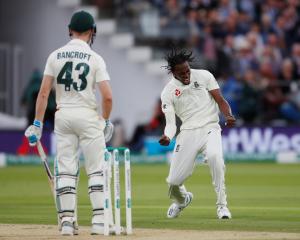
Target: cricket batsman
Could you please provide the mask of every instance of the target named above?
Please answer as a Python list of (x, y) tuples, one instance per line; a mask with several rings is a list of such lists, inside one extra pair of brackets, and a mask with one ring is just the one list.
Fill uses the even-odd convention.
[[(37, 97), (35, 119), (32, 125), (26, 130), (25, 135), (28, 139), (31, 146), (35, 146), (42, 136), (43, 121), (48, 98), (51, 88), (55, 84), (57, 110), (55, 114), (55, 131), (57, 143), (57, 155), (55, 161), (55, 186), (57, 211), (61, 224), (60, 229), (62, 235), (72, 235), (77, 234), (77, 217), (75, 213), (76, 205), (77, 183), (79, 171), (79, 161), (78, 150), (80, 146), (85, 160), (85, 167), (88, 177), (88, 183), (89, 195), (92, 207), (92, 225), (91, 234), (103, 234), (104, 226), (103, 209), (104, 205), (103, 184), (103, 175), (105, 144), (113, 135), (113, 126), (109, 119), (112, 108), (112, 92), (109, 82), (110, 78), (103, 58), (90, 48), (96, 34), (96, 25), (92, 15), (84, 11), (80, 11), (73, 14), (68, 26), (71, 39), (68, 43), (50, 54), (45, 67), (41, 88)], [(96, 100), (95, 92), (98, 87), (102, 97), (102, 116), (98, 115), (97, 109), (99, 105)]]
[(192, 175), (196, 158), (199, 153), (204, 154), (209, 166), (212, 178), (212, 182), (217, 196), (217, 217), (220, 219), (227, 219), (231, 218), (231, 214), (227, 206), (225, 187), (225, 168), (222, 149), (221, 130), (219, 123), (219, 110), (226, 117), (226, 125), (230, 127), (234, 126), (236, 120), (232, 114), (230, 106), (221, 94), (217, 81), (209, 71), (201, 70), (191, 69), (189, 63), (193, 60), (192, 53), (185, 50), (179, 50), (173, 49), (166, 57), (168, 64), (166, 68), (172, 75), (171, 79), (163, 90), (161, 95), (162, 105), (162, 110), (165, 114), (166, 124), (164, 132), (159, 141), (160, 145), (167, 146), (176, 133), (175, 113), (182, 122), (181, 128), (176, 140), (176, 144), (173, 153), (167, 182), (169, 186), (169, 196), (173, 201), (167, 212), (167, 218), (174, 218), (178, 216), (182, 210), (191, 203), (193, 196), (192, 192), (188, 192), (183, 184), (188, 177)]

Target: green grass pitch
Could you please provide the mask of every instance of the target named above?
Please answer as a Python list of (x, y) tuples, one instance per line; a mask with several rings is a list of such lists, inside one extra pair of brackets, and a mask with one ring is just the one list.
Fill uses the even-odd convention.
[[(197, 229), (202, 230), (276, 231), (285, 232), (300, 232), (300, 164), (283, 165), (275, 164), (227, 164), (226, 180), (229, 206), (233, 216), (231, 220), (216, 220), (215, 195), (211, 182), (208, 166), (204, 165), (197, 166), (191, 178), (185, 184), (188, 190), (194, 192), (194, 199), (191, 205), (183, 211), (180, 217), (176, 219), (167, 219), (166, 214), (170, 201), (167, 196), (168, 188), (165, 181), (168, 171), (168, 165), (132, 165), (133, 217), (133, 226), (143, 228)], [(12, 166), (0, 169), (0, 223), (50, 224), (56, 224), (56, 214), (46, 175), (42, 166)], [(79, 225), (89, 225), (91, 217), (91, 208), (87, 192), (87, 178), (83, 168), (81, 171), (79, 190)], [(122, 221), (124, 222), (124, 207), (122, 213)], [(124, 182), (122, 177), (122, 188)]]

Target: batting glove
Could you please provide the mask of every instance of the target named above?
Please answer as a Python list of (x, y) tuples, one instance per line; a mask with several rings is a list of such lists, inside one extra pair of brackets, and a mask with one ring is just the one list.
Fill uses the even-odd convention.
[(42, 133), (42, 129), (43, 125), (41, 121), (37, 120), (34, 120), (33, 125), (31, 125), (27, 128), (25, 132), (25, 136), (27, 137), (30, 146), (35, 146), (40, 139), (41, 139)]
[(104, 132), (105, 142), (111, 141), (110, 140), (112, 137), (114, 129), (114, 125), (109, 121), (111, 120), (105, 120), (105, 125)]

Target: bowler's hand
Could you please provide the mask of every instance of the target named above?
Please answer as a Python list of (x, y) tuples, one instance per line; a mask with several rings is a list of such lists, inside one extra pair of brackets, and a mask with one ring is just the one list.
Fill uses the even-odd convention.
[(165, 136), (167, 135), (162, 135), (160, 139), (159, 140), (160, 145), (164, 146), (168, 146), (170, 144), (170, 140), (169, 137)]
[(111, 120), (106, 120), (105, 123), (104, 134), (105, 142), (111, 141), (110, 140), (112, 137), (114, 129), (114, 125), (109, 121)]
[(226, 121), (225, 125), (229, 127), (233, 127), (235, 125), (236, 121), (235, 117), (231, 115), (227, 115), (229, 116), (226, 116)]

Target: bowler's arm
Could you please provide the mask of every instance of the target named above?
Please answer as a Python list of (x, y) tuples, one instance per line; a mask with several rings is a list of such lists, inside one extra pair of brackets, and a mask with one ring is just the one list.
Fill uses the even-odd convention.
[(164, 146), (168, 146), (169, 145), (171, 140), (175, 135), (177, 130), (176, 122), (175, 111), (172, 102), (169, 97), (164, 94), (163, 93), (161, 98), (162, 102), (162, 110), (165, 116), (166, 121), (166, 125), (164, 130), (164, 134), (160, 137), (159, 142), (160, 144)]
[(235, 124), (236, 120), (232, 113), (230, 106), (226, 100), (225, 100), (220, 91), (220, 89), (215, 89), (208, 92), (212, 95), (212, 96), (218, 105), (220, 110), (225, 117), (226, 121), (226, 125), (230, 127), (233, 127)]
[(39, 122), (43, 122), (44, 117), (48, 102), (48, 98), (53, 85), (54, 80), (54, 76), (44, 75), (42, 82), (37, 99), (36, 104), (36, 108), (35, 119), (41, 121)]
[(176, 121), (175, 114), (170, 112), (166, 112), (165, 114), (166, 124), (165, 128), (164, 133), (161, 137), (159, 141), (160, 144), (164, 146), (168, 146), (172, 138), (175, 136), (177, 128), (176, 125)]

